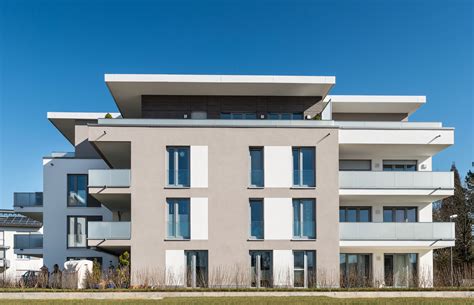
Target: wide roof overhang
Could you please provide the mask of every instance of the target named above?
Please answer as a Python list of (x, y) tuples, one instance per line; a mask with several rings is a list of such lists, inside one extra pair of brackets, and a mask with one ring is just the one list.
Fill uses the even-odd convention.
[(251, 75), (181, 75), (159, 74), (105, 74), (105, 81), (121, 113), (124, 118), (139, 118), (141, 114), (141, 95), (207, 95), (230, 96), (316, 96), (324, 98), (335, 84), (335, 76), (273, 76)]

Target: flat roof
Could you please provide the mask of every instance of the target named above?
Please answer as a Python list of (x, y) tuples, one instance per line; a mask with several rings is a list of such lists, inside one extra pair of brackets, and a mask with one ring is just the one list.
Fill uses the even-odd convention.
[[(89, 112), (48, 112), (47, 115), (48, 120), (63, 134), (70, 143), (74, 145), (75, 137), (75, 126), (78, 122), (82, 121), (87, 122), (95, 122), (99, 119), (105, 118), (106, 112), (95, 113)], [(120, 117), (120, 113), (110, 113), (114, 119)]]
[(141, 95), (211, 95), (234, 96), (320, 96), (324, 98), (335, 84), (335, 76), (276, 76), (254, 75), (191, 75), (157, 74), (105, 74), (105, 81), (121, 113), (124, 118), (137, 118), (141, 116), (140, 109)]
[(406, 113), (409, 115), (416, 111), (420, 106), (426, 103), (426, 96), (413, 96), (391, 95), (328, 95), (324, 102), (328, 102), (330, 100), (332, 104), (332, 112), (335, 113)]

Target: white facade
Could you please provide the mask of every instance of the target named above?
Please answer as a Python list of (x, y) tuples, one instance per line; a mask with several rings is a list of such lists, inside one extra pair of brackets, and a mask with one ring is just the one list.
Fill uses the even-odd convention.
[(67, 223), (68, 216), (102, 216), (102, 221), (112, 221), (112, 212), (104, 207), (68, 207), (67, 200), (67, 174), (87, 174), (89, 169), (104, 169), (108, 168), (104, 161), (99, 159), (87, 159), (55, 158), (49, 159), (45, 158), (43, 161), (43, 190), (44, 212), (44, 239), (43, 243), (44, 263), (51, 270), (54, 264), (62, 265), (70, 258), (102, 258), (104, 268), (108, 267), (110, 260), (115, 266), (117, 261), (116, 257), (112, 255), (86, 248), (68, 248), (67, 245), (68, 228)]
[(0, 279), (6, 279), (16, 281), (18, 281), (25, 272), (30, 271), (38, 271), (43, 265), (43, 259), (39, 257), (25, 256), (15, 254), (14, 247), (14, 235), (21, 234), (28, 234), (36, 232), (40, 233), (41, 230), (30, 228), (0, 227), (0, 251), (5, 253), (4, 260), (0, 259), (0, 275)]

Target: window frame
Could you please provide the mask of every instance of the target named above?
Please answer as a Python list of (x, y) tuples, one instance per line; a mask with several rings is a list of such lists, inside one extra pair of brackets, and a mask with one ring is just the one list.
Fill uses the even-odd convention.
[[(266, 114), (266, 118), (269, 120), (304, 120), (304, 112), (269, 112)], [(283, 119), (282, 116), (284, 115), (288, 115), (291, 117), (288, 119)], [(300, 116), (301, 114), (301, 118), (295, 118), (295, 116)], [(276, 116), (279, 118), (271, 118), (271, 116)]]
[[(419, 211), (417, 206), (383, 206), (382, 212), (383, 212), (382, 216), (384, 224), (385, 223), (415, 223), (419, 222)], [(405, 221), (401, 222), (394, 221), (394, 218), (396, 221), (396, 211), (398, 210), (403, 210), (404, 212), (404, 219)], [(408, 219), (408, 210), (410, 209), (415, 209), (415, 221), (406, 221)], [(385, 211), (387, 210), (391, 210), (392, 214), (391, 212), (392, 221), (386, 221), (385, 218)]]
[[(355, 209), (356, 211), (356, 223), (368, 223), (373, 222), (372, 211), (372, 207), (370, 206), (340, 206), (339, 208), (339, 212), (341, 212), (341, 210), (344, 210), (345, 214), (345, 220), (343, 221), (342, 222), (339, 216), (339, 222), (345, 223), (350, 221), (347, 221), (347, 211)], [(369, 221), (365, 222), (361, 222), (360, 219), (360, 210), (368, 210), (369, 212)]]
[[(312, 198), (293, 198), (292, 201), (292, 240), (317, 240), (317, 214), (316, 210), (317, 208), (316, 199)], [(310, 236), (304, 236), (304, 201), (311, 201), (313, 206), (314, 228), (314, 237)], [(295, 203), (297, 202), (299, 206), (299, 226), (300, 234), (299, 236), (295, 234)]]
[[(88, 222), (91, 221), (103, 221), (103, 216), (101, 215), (67, 215), (66, 218), (67, 223), (66, 240), (66, 248), (69, 249), (86, 249), (91, 248), (87, 245), (88, 227)], [(70, 225), (70, 221), (71, 217), (75, 219), (74, 224), (74, 235), (76, 236), (77, 234), (75, 228), (76, 230), (77, 222), (77, 218), (85, 218), (85, 231), (86, 245), (84, 246), (70, 246), (69, 243), (69, 239)]]
[[(292, 188), (315, 188), (317, 184), (316, 177), (316, 147), (310, 146), (292, 146), (292, 168), (293, 166), (292, 175)], [(304, 183), (304, 170), (305, 172), (304, 165), (303, 150), (311, 150), (313, 154), (313, 158), (312, 162), (313, 164), (312, 173), (313, 185), (308, 185)], [(295, 169), (295, 151), (297, 151), (298, 157), (298, 169)], [(299, 182), (297, 185), (295, 182), (295, 171), (299, 171), (298, 178)]]
[[(166, 211), (165, 215), (166, 221), (165, 220), (166, 228), (166, 240), (171, 240), (186, 241), (191, 240), (191, 205), (190, 198), (176, 198), (166, 198)], [(179, 216), (179, 203), (183, 202), (187, 204), (188, 216), (189, 221), (188, 222), (188, 233), (187, 231), (188, 236), (177, 236), (177, 227), (181, 224), (178, 220)], [(171, 200), (173, 204), (173, 227), (174, 235), (172, 236), (169, 231), (169, 207)]]
[[(340, 282), (344, 284), (341, 286), (348, 287), (371, 287), (371, 286), (373, 279), (373, 264), (374, 262), (372, 253), (359, 253), (343, 252), (339, 254), (339, 266), (341, 266), (341, 256), (345, 256), (344, 263), (344, 269), (343, 271), (341, 267), (340, 269)], [(364, 256), (368, 256), (369, 260), (368, 266), (369, 266), (368, 274), (367, 285), (362, 286), (358, 285), (353, 286), (347, 285), (345, 278), (349, 272), (349, 261), (348, 259), (349, 255), (353, 255), (357, 256), (357, 264), (358, 266), (360, 257)], [(361, 270), (357, 270), (358, 274)], [(344, 273), (344, 278), (342, 274), (342, 273)]]
[[(88, 181), (88, 174), (80, 173), (68, 173), (66, 179), (67, 179), (66, 184), (66, 200), (67, 206), (68, 208), (72, 208), (97, 207), (101, 207), (101, 203), (99, 201), (89, 194)], [(75, 177), (74, 181), (76, 188), (75, 186), (75, 190), (76, 194), (78, 191), (78, 187), (77, 178), (80, 176), (85, 176), (85, 190), (86, 194), (85, 198), (86, 202), (85, 205), (71, 205), (69, 201), (70, 196), (70, 177)]]
[[(264, 223), (265, 207), (264, 200), (261, 198), (250, 198), (249, 201), (249, 225), (250, 223), (249, 230), (249, 240), (253, 240), (257, 241), (266, 239), (265, 238), (265, 228)], [(260, 238), (253, 236), (252, 235), (252, 207), (251, 207), (253, 202), (260, 204), (261, 204), (262, 210), (262, 218), (261, 222), (262, 228), (262, 237)]]
[[(166, 180), (165, 184), (167, 188), (191, 188), (191, 146), (166, 146)], [(187, 149), (187, 161), (188, 165), (187, 172), (187, 184), (180, 184), (179, 181), (179, 158), (178, 154), (180, 149)], [(169, 168), (170, 162), (169, 164), (170, 158), (170, 150), (173, 150), (173, 154), (174, 160), (173, 164), (174, 168), (173, 170), (174, 182), (170, 184), (170, 173), (171, 169)]]
[[(418, 171), (418, 160), (398, 160), (384, 159), (382, 162), (382, 171), (395, 172), (414, 172)], [(398, 166), (403, 166), (403, 170), (396, 170), (395, 167)], [(414, 164), (414, 170), (407, 170), (408, 166), (413, 166)], [(390, 170), (386, 170), (384, 166), (390, 166), (391, 168)], [(389, 163), (393, 163), (391, 164), (386, 164), (386, 162)]]
[[(265, 160), (264, 147), (262, 146), (250, 146), (249, 149), (249, 188), (264, 188), (265, 186)], [(252, 163), (252, 156), (251, 152), (254, 151), (260, 151), (261, 153), (261, 163), (262, 161), (261, 176), (262, 174), (261, 181), (262, 181), (261, 185), (253, 184), (252, 181), (252, 170), (253, 172)]]
[[(209, 255), (208, 250), (185, 250), (186, 263), (185, 276), (186, 281), (185, 283), (185, 287), (194, 288), (205, 288), (209, 286)], [(205, 254), (206, 260), (206, 270), (205, 285), (198, 285), (197, 268), (197, 258), (198, 254)], [(188, 285), (189, 274), (189, 269), (191, 269), (191, 285)], [(189, 257), (191, 260), (191, 264), (192, 265), (188, 266), (188, 261)]]
[[(225, 120), (256, 120), (258, 119), (258, 115), (257, 112), (221, 112), (219, 116), (220, 119)], [(241, 118), (235, 118), (236, 115), (240, 115), (243, 117)], [(254, 116), (255, 114), (255, 118), (247, 118), (247, 116)], [(229, 118), (224, 118), (222, 117), (226, 115), (229, 115)]]
[[(293, 250), (293, 287), (296, 288), (305, 288), (316, 287), (317, 265), (317, 255), (316, 250)], [(310, 285), (310, 280), (308, 266), (308, 253), (311, 252), (314, 256), (314, 272), (314, 276), (312, 285)], [(303, 252), (303, 254), (304, 264), (303, 269), (299, 268), (297, 269), (295, 265), (295, 254), (298, 252)], [(304, 279), (303, 286), (296, 286), (295, 283), (295, 273), (296, 271), (303, 271), (303, 277)]]

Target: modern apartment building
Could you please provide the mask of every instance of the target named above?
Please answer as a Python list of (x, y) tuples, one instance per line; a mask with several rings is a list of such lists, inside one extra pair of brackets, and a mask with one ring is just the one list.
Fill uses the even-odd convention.
[(439, 123), (409, 122), (410, 115), (426, 102), (425, 96), (338, 96), (329, 94), (336, 77), (299, 76), (165, 75), (105, 75), (105, 82), (120, 112), (105, 118), (106, 113), (48, 113), (48, 118), (75, 148), (74, 153), (57, 153), (44, 158), (44, 205), (31, 207), (44, 221), (44, 259), (47, 266), (72, 258), (98, 258), (105, 266), (123, 251), (130, 251), (132, 283), (196, 287), (208, 286), (295, 287), (379, 286), (396, 287), (433, 285), (433, 249), (454, 246), (454, 223), (432, 223), (432, 202), (453, 194), (453, 173), (432, 171), (432, 157), (454, 143), (454, 130)]
[[(43, 261), (39, 253), (23, 253), (23, 247), (31, 248), (42, 249), (42, 233), (41, 235), (42, 226), (41, 222), (36, 221), (25, 216), (14, 212), (13, 210), (0, 210), (0, 281), (18, 281), (25, 272), (30, 271), (39, 271), (43, 265)], [(16, 195), (20, 197), (23, 195)]]

